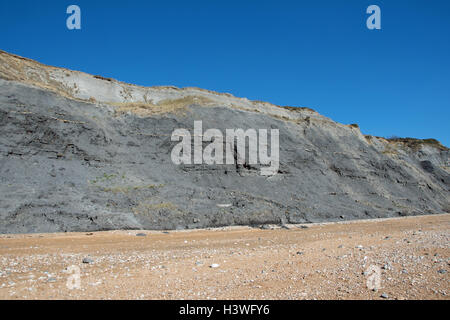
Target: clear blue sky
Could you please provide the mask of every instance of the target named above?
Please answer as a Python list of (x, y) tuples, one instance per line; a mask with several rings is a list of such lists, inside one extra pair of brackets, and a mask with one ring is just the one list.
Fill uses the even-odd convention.
[[(38, 60), (44, 63), (111, 77), (122, 81), (148, 86), (159, 85), (194, 86), (281, 105), (304, 106), (310, 107), (335, 120), (346, 124), (358, 123), (364, 133), (382, 136), (407, 136), (421, 138), (435, 138), (450, 147), (450, 1), (446, 0), (330, 0), (290, 1), (242, 0), (140, 1), (60, 0), (56, 1), (16, 0), (0, 2), (0, 49)], [(82, 31), (69, 31), (66, 27), (66, 7), (71, 4), (80, 5), (82, 12)], [(379, 5), (382, 15), (382, 30), (367, 30), (366, 25), (366, 8), (372, 4)]]

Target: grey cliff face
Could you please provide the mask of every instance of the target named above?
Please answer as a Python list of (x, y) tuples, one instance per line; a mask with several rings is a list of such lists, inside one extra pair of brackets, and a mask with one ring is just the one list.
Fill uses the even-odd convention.
[[(299, 223), (443, 213), (450, 211), (450, 196), (449, 149), (433, 141), (394, 141), (362, 135), (358, 127), (339, 124), (306, 108), (285, 108), (194, 88), (180, 89), (169, 87), (143, 88), (68, 70), (49, 67), (0, 51), (0, 233), (17, 233), (106, 230), (115, 229), (180, 229), (224, 226)], [(171, 141), (172, 132), (178, 128), (192, 129), (196, 120), (202, 120), (204, 129), (275, 129), (279, 129), (280, 161), (278, 175), (261, 177), (259, 165), (175, 165), (170, 158), (175, 143)]]

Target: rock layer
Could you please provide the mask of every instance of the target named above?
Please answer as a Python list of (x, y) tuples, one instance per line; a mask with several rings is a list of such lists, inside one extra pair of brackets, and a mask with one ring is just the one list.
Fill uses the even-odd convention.
[[(0, 233), (18, 233), (123, 229), (178, 229), (241, 225), (284, 224), (442, 213), (450, 211), (450, 196), (449, 149), (434, 140), (395, 139), (391, 140), (363, 135), (357, 126), (339, 124), (307, 108), (282, 107), (195, 88), (154, 87), (145, 88), (82, 73), (48, 66), (0, 51)], [(191, 131), (196, 120), (203, 120), (203, 129), (216, 128), (223, 132), (227, 129), (280, 129), (280, 167), (277, 175), (269, 177), (261, 176), (257, 165), (174, 165), (170, 156), (175, 143), (170, 140), (174, 129), (185, 128)]]

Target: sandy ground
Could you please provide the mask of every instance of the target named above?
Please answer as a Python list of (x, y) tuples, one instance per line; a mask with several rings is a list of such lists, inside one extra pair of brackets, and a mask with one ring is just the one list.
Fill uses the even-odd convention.
[(440, 215), (313, 225), (263, 230), (243, 227), (208, 230), (167, 232), (133, 231), (120, 231), (89, 233), (15, 235), (0, 235), (0, 299), (449, 299), (450, 291), (449, 277), (450, 255), (450, 214)]

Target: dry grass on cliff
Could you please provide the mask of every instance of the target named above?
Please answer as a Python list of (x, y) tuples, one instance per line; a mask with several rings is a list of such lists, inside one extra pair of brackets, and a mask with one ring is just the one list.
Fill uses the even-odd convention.
[(163, 100), (156, 104), (151, 103), (139, 102), (130, 102), (114, 103), (110, 103), (111, 105), (116, 107), (116, 114), (122, 114), (130, 112), (136, 114), (140, 116), (150, 116), (164, 114), (169, 113), (173, 113), (178, 114), (186, 112), (188, 107), (192, 105), (207, 106), (212, 106), (214, 103), (214, 101), (205, 97), (199, 96), (188, 96), (183, 98), (175, 99), (169, 99)]
[(51, 70), (59, 70), (56, 67), (46, 66), (35, 61), (5, 52), (0, 50), (0, 78), (11, 81), (16, 81), (24, 83), (53, 92), (67, 98), (71, 99), (80, 100), (80, 99), (75, 98), (76, 87), (69, 87), (63, 83), (54, 79), (51, 75)]
[(438, 141), (434, 139), (425, 139), (405, 138), (390, 138), (386, 140), (391, 143), (400, 143), (415, 151), (419, 151), (421, 147), (425, 145), (431, 146), (437, 148), (441, 150), (448, 150), (448, 148), (443, 145)]

